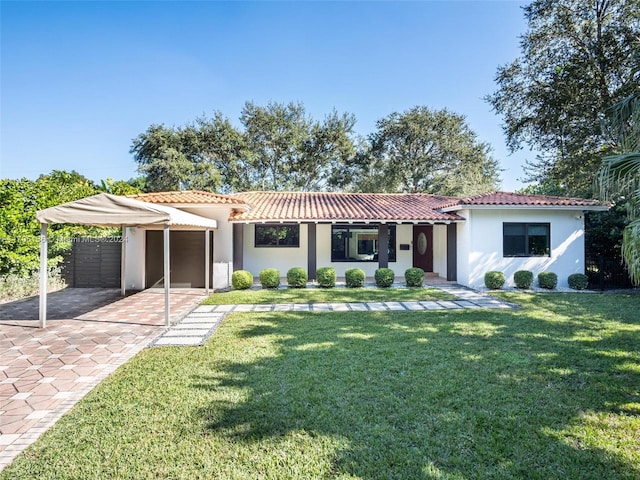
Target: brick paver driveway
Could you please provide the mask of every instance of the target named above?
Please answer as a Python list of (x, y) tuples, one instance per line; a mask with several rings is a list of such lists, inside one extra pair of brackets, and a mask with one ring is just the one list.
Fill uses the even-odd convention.
[[(38, 329), (38, 297), (11, 303), (0, 304), (0, 470), (75, 404), (81, 398), (103, 379), (147, 345), (164, 330), (164, 293), (162, 289), (152, 289), (122, 298), (118, 289), (67, 289), (49, 294), (47, 329)], [(204, 297), (204, 290), (176, 289), (171, 292), (172, 321), (177, 321), (194, 308)]]

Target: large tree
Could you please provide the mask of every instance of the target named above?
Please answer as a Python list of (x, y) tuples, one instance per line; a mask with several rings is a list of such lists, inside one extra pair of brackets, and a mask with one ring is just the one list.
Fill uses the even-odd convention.
[(427, 107), (419, 106), (402, 113), (395, 112), (377, 122), (377, 130), (369, 136), (369, 144), (354, 161), (348, 174), (343, 177), (343, 186), (353, 190), (381, 192), (421, 192), (445, 195), (469, 195), (497, 189), (499, 170), (496, 161), (491, 158), (489, 145), (478, 140), (476, 135), (467, 124), (464, 116), (445, 110), (431, 110)]
[(285, 104), (272, 102), (263, 107), (248, 101), (244, 107), (240, 118), (245, 128), (245, 133), (250, 152), (248, 166), (252, 173), (253, 187), (263, 190), (315, 190), (328, 188), (327, 180), (333, 169), (338, 168), (355, 152), (352, 137), (355, 118), (348, 114), (339, 115), (334, 109), (322, 122), (312, 120), (307, 114), (304, 106), (300, 103)]
[(496, 79), (499, 89), (486, 99), (502, 117), (508, 145), (512, 151), (526, 146), (540, 153), (538, 160), (529, 164), (527, 181), (561, 183), (569, 194), (591, 195), (592, 191), (592, 179), (599, 166), (600, 158), (612, 149), (611, 137), (601, 127), (602, 113), (607, 107), (627, 96), (637, 89), (637, 56), (632, 44), (640, 37), (640, 0), (535, 0), (523, 9), (529, 27), (521, 39), (521, 56), (511, 63), (498, 68)]
[(609, 108), (606, 112), (607, 125), (617, 139), (617, 150), (616, 155), (607, 156), (603, 159), (601, 167), (596, 178), (599, 192), (606, 199), (618, 198), (622, 196), (626, 201), (629, 223), (624, 230), (623, 236), (622, 253), (632, 279), (636, 285), (640, 285), (640, 93), (628, 97)]
[(352, 136), (355, 119), (351, 114), (339, 114), (334, 110), (321, 121), (313, 120), (306, 112), (305, 107), (300, 103), (285, 104), (272, 102), (263, 107), (247, 101), (240, 117), (243, 129), (236, 129), (219, 111), (210, 119), (203, 117), (183, 127), (168, 128), (162, 125), (153, 125), (132, 141), (131, 152), (146, 180), (146, 188), (151, 191), (187, 189), (196, 189), (226, 192), (258, 189), (263, 190), (305, 190), (330, 188), (329, 178), (354, 152)]

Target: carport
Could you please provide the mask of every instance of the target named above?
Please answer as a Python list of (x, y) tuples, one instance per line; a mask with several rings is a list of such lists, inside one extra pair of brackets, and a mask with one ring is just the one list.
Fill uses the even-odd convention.
[[(122, 228), (124, 241), (125, 227), (139, 227), (143, 229), (157, 229), (162, 228), (164, 257), (163, 269), (165, 325), (170, 326), (170, 230), (191, 230), (204, 231), (205, 239), (205, 289), (209, 292), (210, 268), (210, 232), (218, 227), (216, 221), (171, 207), (149, 203), (110, 194), (103, 193), (39, 211), (35, 216), (41, 224), (40, 253), (40, 286), (39, 313), (40, 327), (45, 329), (47, 316), (47, 253), (48, 247), (47, 234), (48, 224), (76, 224)], [(126, 249), (123, 244), (121, 262), (121, 294), (125, 296), (126, 284), (125, 274), (126, 260)]]

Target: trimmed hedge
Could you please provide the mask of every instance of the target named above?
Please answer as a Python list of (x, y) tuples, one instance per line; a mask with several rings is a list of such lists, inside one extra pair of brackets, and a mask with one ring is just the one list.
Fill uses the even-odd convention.
[(365, 282), (366, 275), (364, 271), (358, 268), (352, 268), (345, 271), (345, 276), (346, 286), (352, 288), (363, 287)]
[(558, 279), (557, 273), (549, 272), (540, 272), (538, 275), (538, 284), (540, 288), (551, 289), (555, 289), (557, 285)]
[(514, 282), (517, 288), (522, 289), (528, 289), (532, 286), (534, 279), (533, 272), (526, 270), (519, 270), (514, 273)]
[(234, 289), (241, 290), (250, 288), (253, 284), (253, 275), (248, 271), (243, 270), (239, 270), (232, 273), (232, 285)]
[(424, 280), (424, 269), (413, 267), (415, 268), (410, 268), (405, 271), (405, 279), (407, 287), (422, 287)]
[(289, 269), (287, 273), (287, 282), (290, 288), (305, 288), (307, 284), (308, 278), (307, 272), (304, 268), (300, 267), (294, 267)]
[(272, 268), (268, 268), (260, 271), (259, 277), (262, 287), (266, 289), (273, 289), (277, 288), (280, 284), (280, 273), (278, 269)]
[(582, 290), (588, 288), (588, 277), (584, 274), (577, 273), (569, 275), (568, 279), (568, 283), (569, 287), (575, 290)]
[(374, 276), (377, 287), (384, 288), (391, 287), (394, 281), (395, 277), (394, 270), (387, 268), (379, 268), (375, 270)]
[(331, 288), (335, 287), (336, 283), (337, 276), (335, 268), (329, 267), (322, 267), (317, 269), (316, 274), (316, 279), (319, 286), (323, 288)]
[(503, 286), (506, 280), (504, 273), (499, 271), (490, 271), (486, 273), (485, 272), (484, 281), (486, 288), (493, 290), (502, 289)]

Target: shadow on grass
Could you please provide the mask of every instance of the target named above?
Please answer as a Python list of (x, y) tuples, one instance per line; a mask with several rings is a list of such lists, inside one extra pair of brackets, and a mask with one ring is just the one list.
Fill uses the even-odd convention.
[[(625, 424), (624, 415), (638, 415), (640, 374), (628, 364), (639, 361), (640, 342), (637, 329), (611, 329), (608, 309), (576, 312), (575, 305), (550, 300), (546, 310), (510, 312), (476, 311), (400, 313), (286, 314), (253, 314), (249, 323), (238, 322), (236, 337), (250, 344), (265, 342), (277, 346), (277, 355), (257, 356), (251, 361), (216, 365), (216, 374), (193, 377), (194, 387), (214, 392), (233, 388), (247, 392), (246, 402), (214, 401), (197, 412), (208, 431), (250, 445), (302, 431), (308, 434), (342, 439), (346, 446), (335, 452), (326, 476), (345, 474), (361, 478), (427, 479), (434, 478), (638, 478), (640, 471), (637, 461), (638, 433)], [(607, 432), (606, 417), (621, 421), (621, 429)], [(627, 450), (619, 450), (614, 439), (624, 436)], [(630, 316), (620, 322), (636, 328)]]

